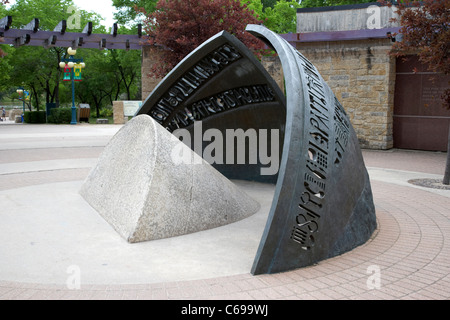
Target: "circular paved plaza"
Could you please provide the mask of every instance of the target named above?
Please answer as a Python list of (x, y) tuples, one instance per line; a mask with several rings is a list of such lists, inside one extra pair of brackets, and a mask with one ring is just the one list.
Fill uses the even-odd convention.
[(407, 181), (442, 179), (445, 166), (446, 153), (399, 150), (379, 151), (363, 150), (364, 159), (370, 175), (377, 217), (378, 228), (368, 242), (352, 251), (308, 267), (278, 274), (253, 276), (250, 271), (270, 207), (274, 186), (235, 181), (238, 186), (261, 203), (261, 210), (253, 216), (234, 224), (190, 235), (138, 244), (128, 244), (79, 196), (78, 190), (109, 140), (122, 127), (115, 125), (27, 125), (1, 122), (0, 130), (0, 300), (17, 299), (136, 299), (179, 300), (183, 299), (242, 300), (332, 299), (359, 300), (386, 299), (428, 299), (437, 300), (450, 299), (450, 189), (434, 188)]

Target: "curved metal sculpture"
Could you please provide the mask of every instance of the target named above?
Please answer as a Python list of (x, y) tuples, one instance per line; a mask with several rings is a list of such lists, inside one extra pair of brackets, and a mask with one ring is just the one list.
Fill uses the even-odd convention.
[(356, 134), (343, 108), (312, 63), (286, 41), (268, 29), (257, 25), (248, 25), (246, 30), (264, 41), (276, 51), (280, 58), (285, 76), (287, 104), (287, 113), (283, 154), (275, 194), (266, 227), (252, 269), (252, 274), (280, 272), (312, 264), (350, 250), (368, 240), (376, 227), (375, 211), (369, 178), (364, 163)]
[(280, 141), (282, 155), (278, 173), (269, 179), (261, 176), (258, 169), (262, 164), (229, 165), (216, 168), (229, 178), (276, 182), (275, 192), (267, 223), (257, 252), (251, 272), (256, 274), (281, 272), (309, 265), (350, 250), (368, 240), (377, 226), (370, 183), (356, 135), (343, 108), (317, 70), (306, 58), (281, 37), (262, 26), (249, 25), (246, 30), (260, 38), (275, 50), (280, 57), (285, 77), (286, 97), (248, 49), (234, 37), (223, 32), (210, 39), (184, 59), (157, 87), (147, 99), (137, 114), (148, 114), (170, 131), (180, 128), (193, 129), (198, 121), (203, 121), (203, 129), (218, 128), (223, 131), (229, 128), (276, 128), (281, 130)]

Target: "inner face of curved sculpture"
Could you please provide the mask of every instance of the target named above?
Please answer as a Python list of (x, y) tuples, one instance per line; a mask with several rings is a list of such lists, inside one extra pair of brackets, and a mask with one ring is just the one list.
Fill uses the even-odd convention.
[(143, 104), (137, 114), (148, 114), (169, 131), (175, 134), (193, 150), (229, 179), (237, 179), (276, 183), (283, 142), (286, 117), (285, 97), (277, 84), (251, 52), (236, 38), (226, 32), (221, 32), (207, 41), (188, 56), (172, 70), (155, 89)]
[(155, 89), (147, 99), (137, 114), (148, 114), (178, 137), (228, 178), (276, 183), (275, 192), (265, 229), (251, 270), (253, 274), (281, 272), (309, 265), (352, 249), (368, 240), (376, 227), (375, 213), (369, 179), (362, 157), (357, 138), (345, 111), (315, 67), (284, 39), (262, 26), (249, 25), (246, 30), (260, 38), (275, 50), (280, 58), (285, 76), (286, 97), (261, 64), (239, 40), (225, 32), (212, 37), (182, 61)]

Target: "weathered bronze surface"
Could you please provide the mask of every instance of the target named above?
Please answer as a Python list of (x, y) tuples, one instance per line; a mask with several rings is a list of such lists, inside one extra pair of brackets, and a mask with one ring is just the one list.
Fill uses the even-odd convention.
[(137, 114), (148, 114), (170, 131), (180, 128), (186, 128), (193, 131), (196, 122), (201, 121), (203, 125), (202, 133), (209, 128), (228, 129), (280, 129), (280, 148), (282, 152), (278, 174), (271, 176), (260, 176), (261, 163), (220, 165), (215, 167), (229, 178), (276, 182), (276, 188), (267, 223), (251, 270), (253, 274), (281, 272), (309, 265), (350, 250), (368, 240), (376, 227), (375, 211), (369, 179), (354, 130), (343, 108), (314, 66), (284, 39), (262, 26), (249, 25), (246, 30), (260, 38), (277, 52), (281, 60), (285, 77), (286, 97), (248, 49), (234, 37), (224, 32), (207, 41), (179, 64), (158, 86), (147, 99)]
[(364, 163), (356, 134), (343, 108), (312, 63), (280, 36), (261, 26), (249, 25), (246, 30), (263, 40), (277, 52), (280, 58), (285, 76), (287, 104), (287, 113), (284, 148), (276, 190), (268, 220), (252, 269), (252, 274), (273, 273), (310, 265), (327, 258), (338, 255), (366, 242), (372, 234), (376, 227), (375, 211), (369, 178)]
[[(280, 130), (278, 145), (282, 149), (283, 132), (286, 115), (285, 98), (282, 92), (273, 79), (247, 47), (235, 37), (224, 31), (209, 39), (189, 55), (174, 68), (153, 91), (146, 100), (137, 114), (148, 114), (171, 132), (181, 128), (187, 129), (196, 140), (201, 139), (208, 129), (218, 129), (226, 137), (226, 130), (233, 129), (242, 129), (245, 133), (249, 128), (257, 132), (261, 129), (269, 130), (274, 129)], [(216, 169), (230, 179), (241, 179), (275, 183), (277, 175), (260, 175), (260, 169), (263, 165), (258, 159), (257, 163), (247, 163), (242, 164), (236, 159), (233, 163), (222, 161), (225, 163), (211, 163)], [(191, 148), (200, 155), (210, 142), (202, 141), (204, 146), (190, 144)], [(194, 132), (194, 123), (201, 122), (201, 132)], [(227, 159), (227, 149), (224, 148), (222, 158)], [(250, 158), (247, 153), (246, 159)]]

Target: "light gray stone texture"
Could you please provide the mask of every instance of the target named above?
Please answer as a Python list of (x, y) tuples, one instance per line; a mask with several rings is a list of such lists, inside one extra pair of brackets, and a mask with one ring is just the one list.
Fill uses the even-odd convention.
[[(259, 210), (260, 205), (196, 154), (164, 128), (147, 115), (142, 115), (134, 118), (121, 128), (108, 144), (80, 190), (81, 195), (124, 239), (131, 243), (172, 237), (214, 228), (238, 221), (250, 216)], [(177, 155), (188, 155), (192, 163), (180, 162)]]
[(327, 10), (312, 11), (307, 9), (297, 12), (297, 33), (338, 31), (351, 30), (379, 29), (399, 26), (398, 22), (390, 20), (393, 18), (398, 18), (395, 7), (390, 8), (386, 6), (382, 6), (375, 3), (359, 8), (350, 8), (342, 10), (345, 7), (331, 7)]

